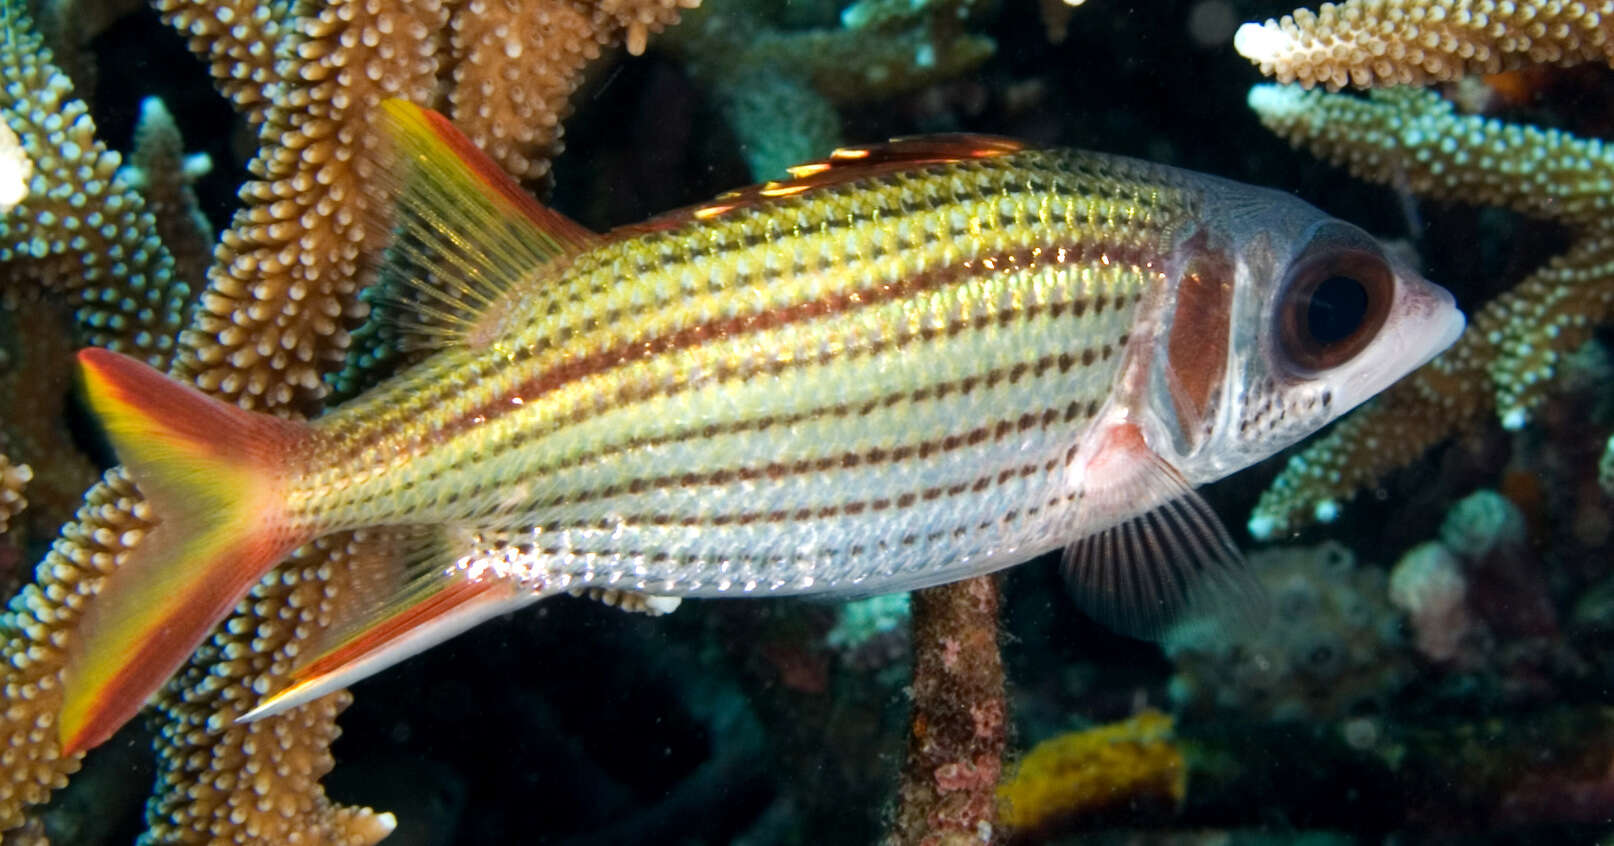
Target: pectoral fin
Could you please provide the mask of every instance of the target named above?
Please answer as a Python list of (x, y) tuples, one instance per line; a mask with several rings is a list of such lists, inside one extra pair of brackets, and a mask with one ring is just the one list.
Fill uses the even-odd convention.
[[(1095, 620), (1120, 633), (1152, 641), (1192, 631), (1195, 637), (1223, 637), (1259, 628), (1268, 616), (1265, 591), (1250, 571), (1240, 551), (1211, 508), (1172, 465), (1149, 449), (1136, 427), (1124, 423), (1102, 437), (1103, 454), (1088, 462), (1079, 513), (1081, 536), (1065, 549), (1064, 572), (1080, 607)], [(1148, 510), (1136, 514), (1140, 504)]]

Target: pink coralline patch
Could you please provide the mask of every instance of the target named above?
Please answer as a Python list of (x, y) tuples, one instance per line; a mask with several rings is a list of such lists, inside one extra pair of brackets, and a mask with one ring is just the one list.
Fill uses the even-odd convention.
[(1429, 542), (1415, 547), (1402, 557), (1391, 573), (1389, 591), (1391, 603), (1408, 614), (1418, 651), (1426, 658), (1437, 663), (1455, 662), (1461, 656), (1464, 664), (1472, 663), (1476, 656), (1464, 655), (1466, 645), (1472, 645), (1481, 625), (1470, 614), (1467, 602), (1467, 581), (1458, 558), (1439, 542)]
[(1004, 723), (1004, 716), (1002, 702), (991, 701), (970, 706), (970, 714), (975, 726), (976, 736), (987, 737), (995, 736), (1001, 733)]
[(936, 769), (935, 778), (938, 789), (946, 792), (987, 787), (995, 787), (1001, 773), (1001, 762), (992, 756), (982, 756), (973, 761), (958, 761), (945, 764)]
[(885, 842), (890, 846), (955, 846), (1000, 843), (1004, 836), (996, 822), (996, 790), (1005, 744), (1006, 698), (1001, 657), (998, 651), (997, 588), (990, 575), (916, 592), (912, 597), (915, 661), (909, 743), (896, 808)]

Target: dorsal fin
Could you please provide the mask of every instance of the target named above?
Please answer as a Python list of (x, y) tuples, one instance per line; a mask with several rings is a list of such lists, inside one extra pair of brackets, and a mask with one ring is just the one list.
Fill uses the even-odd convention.
[(707, 202), (662, 214), (643, 222), (613, 230), (610, 237), (615, 238), (675, 228), (690, 222), (710, 220), (770, 199), (793, 196), (874, 176), (926, 166), (996, 157), (1029, 149), (1027, 143), (1000, 136), (957, 133), (894, 138), (886, 142), (838, 148), (826, 158), (787, 168), (792, 178), (766, 182), (724, 193)]
[(378, 126), (390, 149), (379, 171), (381, 186), (392, 202), (391, 241), (380, 276), (385, 306), (393, 308), (407, 342), (415, 346), (440, 346), (458, 342), (485, 343), (503, 310), (499, 305), (513, 289), (541, 282), (572, 257), (598, 244), (598, 236), (562, 215), (540, 205), (442, 115), (396, 98), (381, 103)]

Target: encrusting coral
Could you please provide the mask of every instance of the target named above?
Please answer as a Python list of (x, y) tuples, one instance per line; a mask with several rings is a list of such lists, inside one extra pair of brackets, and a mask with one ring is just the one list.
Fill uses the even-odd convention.
[(1331, 721), (1353, 713), (1365, 706), (1385, 701), (1409, 682), (1413, 671), (1406, 658), (1400, 624), (1387, 601), (1386, 573), (1378, 567), (1358, 566), (1355, 555), (1342, 544), (1327, 542), (1314, 547), (1274, 547), (1249, 555), (1249, 566), (1271, 596), (1272, 618), (1265, 628), (1236, 639), (1168, 638), (1164, 648), (1176, 667), (1169, 691), (1179, 710), (1200, 713), (1236, 713), (1243, 717), (1279, 721)]
[[(1470, 313), (1470, 326), (1456, 345), (1302, 450), (1258, 503), (1249, 525), (1258, 538), (1272, 538), (1314, 520), (1331, 521), (1345, 499), (1444, 439), (1494, 413), (1506, 428), (1522, 428), (1549, 391), (1560, 359), (1574, 352), (1614, 310), (1614, 204), (1614, 153), (1597, 140), (1460, 113), (1435, 91), (1414, 89), (1373, 90), (1367, 99), (1291, 87), (1256, 86), (1248, 100), (1269, 130), (1359, 176), (1434, 199), (1495, 205), (1565, 226), (1573, 240), (1569, 248), (1507, 292)], [(1418, 3), (1352, 3), (1319, 16), (1298, 16), (1299, 24), (1263, 24), (1258, 37), (1245, 30), (1239, 47), (1263, 67), (1311, 81), (1398, 81), (1429, 62), (1414, 45), (1443, 45), (1456, 55), (1473, 51), (1414, 28), (1439, 18), (1475, 22), (1483, 3)], [(1489, 15), (1483, 31), (1498, 43), (1518, 47), (1504, 67), (1532, 61), (1570, 61), (1589, 53), (1542, 46), (1543, 36), (1565, 37), (1580, 20), (1584, 45), (1603, 48), (1607, 39), (1595, 24), (1612, 18), (1577, 3), (1507, 3), (1508, 15)], [(1297, 25), (1331, 33), (1345, 24), (1358, 32), (1399, 31), (1396, 47), (1359, 47), (1386, 63), (1367, 75), (1321, 65), (1273, 66), (1269, 35)]]
[(1173, 736), (1173, 718), (1151, 708), (1119, 722), (1060, 735), (1039, 742), (1014, 765), (997, 790), (1002, 821), (1018, 834), (1035, 832), (1098, 814), (1150, 804), (1177, 808), (1186, 797), (1188, 768), (1183, 753)]

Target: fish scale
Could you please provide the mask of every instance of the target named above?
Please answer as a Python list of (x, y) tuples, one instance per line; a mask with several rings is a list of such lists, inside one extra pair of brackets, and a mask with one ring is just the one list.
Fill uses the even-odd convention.
[(848, 594), (915, 588), (986, 572), (1065, 545), (1067, 573), (1083, 611), (1121, 632), (1152, 638), (1182, 624), (1203, 633), (1259, 621), (1263, 600), (1234, 543), (1193, 488), (1266, 457), (1318, 428), (1449, 345), (1464, 324), (1449, 295), (1420, 278), (1369, 236), (1284, 194), (1132, 160), (1070, 151), (1033, 151), (1000, 138), (948, 136), (842, 150), (791, 175), (599, 237), (537, 204), (438, 114), (388, 100), (377, 124), (393, 142), (373, 207), (393, 207), (394, 237), (382, 276), (417, 299), (410, 337), (436, 342), (431, 356), (309, 425), (243, 411), (106, 350), (80, 352), (86, 396), (158, 519), (86, 607), (64, 671), (59, 731), (66, 755), (99, 743), (131, 714), (266, 571), (298, 545), (336, 530), (390, 526), (405, 554), (362, 558), (361, 595), (302, 655), (288, 682), (241, 717), (248, 720), (294, 707), (497, 615), (562, 590), (600, 586), (656, 595)]
[[(1098, 398), (1109, 390), (1137, 301), (1157, 271), (1166, 230), (1193, 210), (1168, 173), (1133, 166), (1134, 180), (1094, 175), (1116, 165), (1090, 154), (1034, 151), (885, 177), (873, 183), (739, 211), (732, 218), (615, 240), (575, 258), (557, 279), (538, 280), (520, 332), (486, 350), (448, 351), (433, 367), (388, 384), (320, 421), (320, 432), (340, 433), (311, 462), (326, 469), (292, 494), (318, 512), (320, 530), (412, 519), (477, 522), (484, 528), (530, 528), (551, 535), (554, 544), (605, 553), (587, 525), (610, 519), (623, 553), (655, 555), (667, 532), (637, 528), (648, 517), (698, 518), (710, 528), (732, 501), (797, 499), (807, 508), (890, 488), (925, 462), (990, 468), (1007, 459), (954, 448), (874, 470), (810, 471), (808, 481), (771, 479), (689, 487), (678, 496), (661, 484), (652, 512), (626, 494), (578, 501), (576, 493), (720, 466), (743, 471), (732, 455), (810, 463), (818, 450), (931, 440), (1046, 408), (1048, 397)], [(1064, 353), (1074, 362), (981, 398), (968, 390), (820, 422), (810, 438), (775, 427), (679, 441), (679, 449), (626, 447), (711, 427), (720, 430), (761, 417), (799, 415), (1011, 368)], [(814, 519), (816, 535), (860, 538), (892, 516), (872, 511), (841, 524)], [(743, 554), (750, 532), (715, 533), (702, 543), (716, 557)], [(954, 497), (916, 503), (900, 522), (927, 523)], [(1060, 401), (1060, 421), (1043, 434), (1068, 444), (1090, 418), (1065, 419)], [(1111, 354), (1082, 364), (1082, 352), (1107, 348)]]

